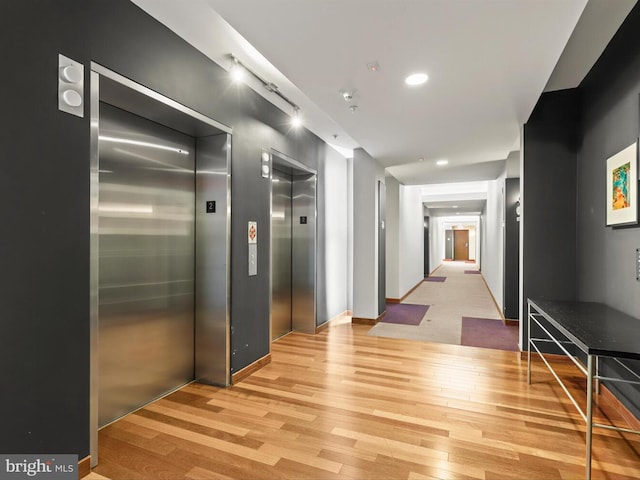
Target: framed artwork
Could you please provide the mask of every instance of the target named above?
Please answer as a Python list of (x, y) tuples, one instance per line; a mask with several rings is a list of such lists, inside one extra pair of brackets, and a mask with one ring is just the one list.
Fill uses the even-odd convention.
[(637, 141), (633, 144), (607, 159), (606, 168), (606, 226), (638, 224), (638, 172)]

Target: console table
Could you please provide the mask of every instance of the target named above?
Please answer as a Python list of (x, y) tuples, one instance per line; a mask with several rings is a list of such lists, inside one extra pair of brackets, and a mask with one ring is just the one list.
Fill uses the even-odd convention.
[[(591, 479), (592, 431), (594, 427), (639, 434), (640, 431), (593, 422), (593, 400), (594, 388), (598, 394), (600, 381), (636, 384), (640, 386), (640, 376), (628, 368), (621, 360), (628, 359), (640, 360), (640, 320), (600, 303), (561, 301), (555, 301), (543, 299), (528, 299), (528, 330), (529, 338), (527, 352), (527, 381), (531, 385), (531, 350), (535, 349), (578, 411), (586, 424), (586, 444), (585, 467), (587, 480)], [(580, 406), (548, 361), (539, 347), (544, 343), (554, 343), (563, 353), (570, 358), (587, 379), (586, 394), (587, 398), (586, 413)], [(602, 376), (599, 371), (600, 357), (609, 358), (623, 367), (635, 380)], [(546, 337), (531, 338), (531, 329), (532, 323), (537, 325)], [(586, 367), (577, 357), (577, 350), (571, 351), (573, 345), (586, 356)]]

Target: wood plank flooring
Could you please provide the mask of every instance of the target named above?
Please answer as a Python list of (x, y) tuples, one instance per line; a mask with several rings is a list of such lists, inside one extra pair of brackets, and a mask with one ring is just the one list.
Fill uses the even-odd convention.
[[(367, 336), (368, 326), (337, 322), (316, 336), (293, 333), (273, 343), (272, 363), (227, 390), (195, 383), (99, 431), (99, 464), (94, 472), (114, 480), (161, 479), (216, 480), (239, 479), (398, 479), (417, 480), (438, 479), (485, 480), (518, 479), (584, 479), (585, 428), (581, 418), (540, 360), (534, 362), (533, 385), (526, 385), (526, 362), (515, 352)], [(640, 478), (640, 437), (596, 428), (594, 435), (593, 479), (627, 480)], [(558, 370), (579, 389), (583, 382), (569, 363), (561, 362)], [(622, 424), (618, 414), (604, 406), (596, 416)]]

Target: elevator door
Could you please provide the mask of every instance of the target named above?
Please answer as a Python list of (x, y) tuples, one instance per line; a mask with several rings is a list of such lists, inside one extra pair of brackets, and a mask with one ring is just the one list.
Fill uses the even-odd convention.
[(292, 176), (274, 169), (272, 180), (272, 263), (272, 341), (292, 331)]
[(194, 198), (195, 142), (193, 138), (101, 102), (99, 127), (98, 282), (98, 393), (99, 397), (98, 424), (102, 426), (191, 381), (194, 376)]

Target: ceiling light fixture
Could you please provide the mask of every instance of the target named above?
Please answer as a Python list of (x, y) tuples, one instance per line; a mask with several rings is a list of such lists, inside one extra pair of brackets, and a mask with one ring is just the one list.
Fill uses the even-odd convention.
[(424, 84), (428, 79), (428, 75), (424, 73), (415, 73), (410, 75), (405, 78), (405, 83), (410, 86), (416, 86)]
[[(242, 73), (247, 72), (256, 79), (270, 92), (275, 94), (291, 106), (294, 110), (294, 119), (299, 116), (300, 107), (291, 100), (280, 91), (277, 85), (272, 82), (269, 82), (265, 80), (245, 65), (233, 54), (229, 54), (229, 56), (233, 62), (229, 70), (235, 80), (237, 74), (235, 70), (241, 70)], [(296, 121), (293, 122), (301, 122), (300, 120)]]
[(351, 101), (355, 92), (354, 90), (346, 90), (342, 92), (341, 92), (343, 99), (347, 102)]
[(229, 70), (232, 78), (236, 83), (243, 83), (246, 77), (244, 68), (240, 64), (238, 60), (234, 58), (234, 60)]
[(367, 64), (367, 68), (370, 72), (375, 73), (379, 72), (381, 71), (381, 67), (378, 62), (376, 62), (374, 61)]
[(449, 163), (448, 160), (444, 159), (442, 159), (437, 161), (436, 160), (436, 165), (439, 166), (443, 166), (448, 164)]
[(292, 125), (295, 129), (296, 128), (300, 127), (302, 124), (302, 120), (299, 114), (299, 108), (295, 108), (294, 110), (294, 114), (292, 118)]

